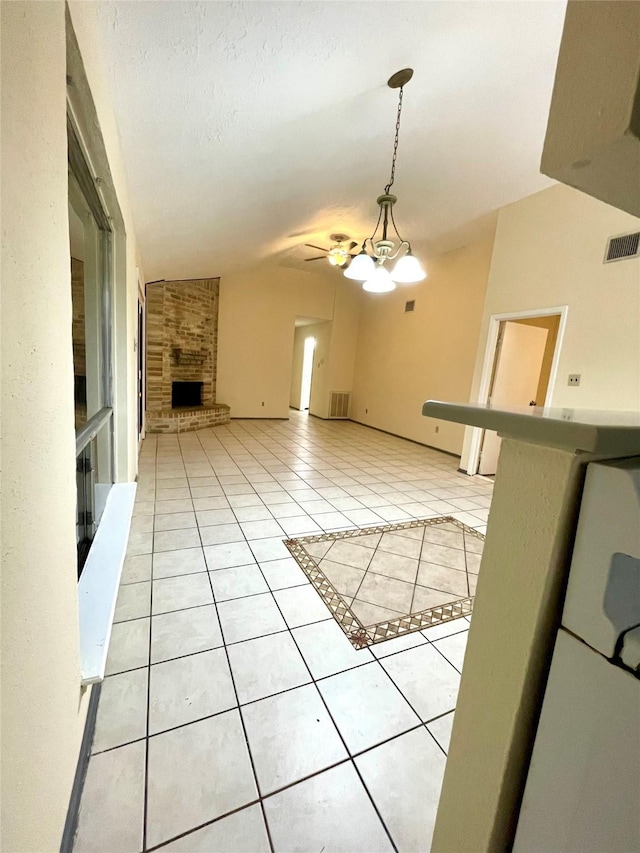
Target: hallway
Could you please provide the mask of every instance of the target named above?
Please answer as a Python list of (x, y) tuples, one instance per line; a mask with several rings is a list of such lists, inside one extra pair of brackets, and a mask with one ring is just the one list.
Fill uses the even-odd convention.
[(353, 647), (282, 541), (292, 537), (448, 515), (484, 534), (493, 483), (457, 473), (458, 458), (349, 422), (326, 422), (292, 411), (290, 421), (238, 420), (227, 426), (179, 435), (151, 435), (143, 442), (137, 498), (82, 801), (75, 851), (145, 851), (159, 847), (172, 853), (342, 850), (351, 853), (393, 850), (429, 851), (469, 626), (465, 617), (359, 649)]

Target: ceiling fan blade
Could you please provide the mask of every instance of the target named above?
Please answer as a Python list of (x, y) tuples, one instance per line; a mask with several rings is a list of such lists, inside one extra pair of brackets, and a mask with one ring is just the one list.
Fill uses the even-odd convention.
[(303, 259), (306, 261), (304, 262), (321, 260), (326, 260), (326, 256), (324, 255), (322, 256), (321, 256), (310, 258)]
[(328, 253), (329, 250), (312, 244), (305, 244), (305, 246), (319, 250), (323, 252)]
[(350, 251), (358, 245), (358, 243), (352, 240), (348, 248), (349, 252)]

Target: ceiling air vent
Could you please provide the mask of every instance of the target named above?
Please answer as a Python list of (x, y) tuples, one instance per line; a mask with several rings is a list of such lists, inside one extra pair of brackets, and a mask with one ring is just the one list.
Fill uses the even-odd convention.
[(633, 233), (611, 238), (609, 240), (604, 263), (606, 263), (640, 256), (640, 232)]
[(413, 312), (415, 309), (415, 300), (410, 300), (405, 303), (405, 313)]

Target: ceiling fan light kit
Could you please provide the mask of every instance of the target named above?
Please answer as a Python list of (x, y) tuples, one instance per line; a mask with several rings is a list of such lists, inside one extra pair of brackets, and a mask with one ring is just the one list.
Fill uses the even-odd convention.
[(307, 247), (317, 249), (325, 253), (325, 254), (317, 257), (304, 259), (308, 261), (322, 260), (326, 257), (331, 265), (340, 267), (344, 267), (355, 256), (351, 254), (351, 250), (357, 246), (357, 242), (351, 241), (348, 246), (343, 244), (350, 239), (346, 234), (331, 234), (330, 239), (332, 242), (331, 248), (327, 249), (310, 244), (306, 244)]
[[(413, 70), (408, 68), (395, 73), (388, 81), (388, 87), (399, 89), (398, 108), (390, 179), (383, 194), (378, 197), (377, 201), (380, 211), (373, 234), (363, 242), (361, 252), (353, 258), (344, 274), (348, 278), (363, 282), (363, 289), (369, 292), (382, 293), (395, 289), (396, 283), (414, 283), (424, 279), (427, 275), (418, 260), (412, 253), (411, 244), (400, 236), (393, 215), (393, 207), (397, 200), (396, 196), (389, 193), (394, 182), (403, 96), (403, 88), (413, 75)], [(394, 268), (390, 271), (384, 266), (387, 261), (392, 261), (399, 258)], [(396, 240), (390, 239), (391, 228), (395, 234)], [(381, 239), (375, 239), (381, 225)]]

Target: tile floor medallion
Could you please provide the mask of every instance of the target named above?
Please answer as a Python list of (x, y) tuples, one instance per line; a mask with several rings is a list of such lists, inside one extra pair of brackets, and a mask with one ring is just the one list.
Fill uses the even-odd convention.
[(481, 533), (449, 516), (432, 518), (286, 540), (285, 544), (355, 648), (361, 648), (471, 614), (484, 537)]
[[(470, 608), (494, 483), (461, 474), (455, 457), (349, 422), (326, 422), (292, 411), (290, 421), (243, 421), (191, 433), (147, 436), (140, 452), (138, 487), (104, 678), (100, 689), (94, 737), (80, 807), (73, 853), (309, 853), (316, 851), (428, 853), (430, 847), (469, 630)], [(362, 643), (352, 643), (317, 590), (321, 575), (339, 615), (352, 614), (350, 632), (363, 631)], [(402, 796), (397, 796), (400, 767)]]

